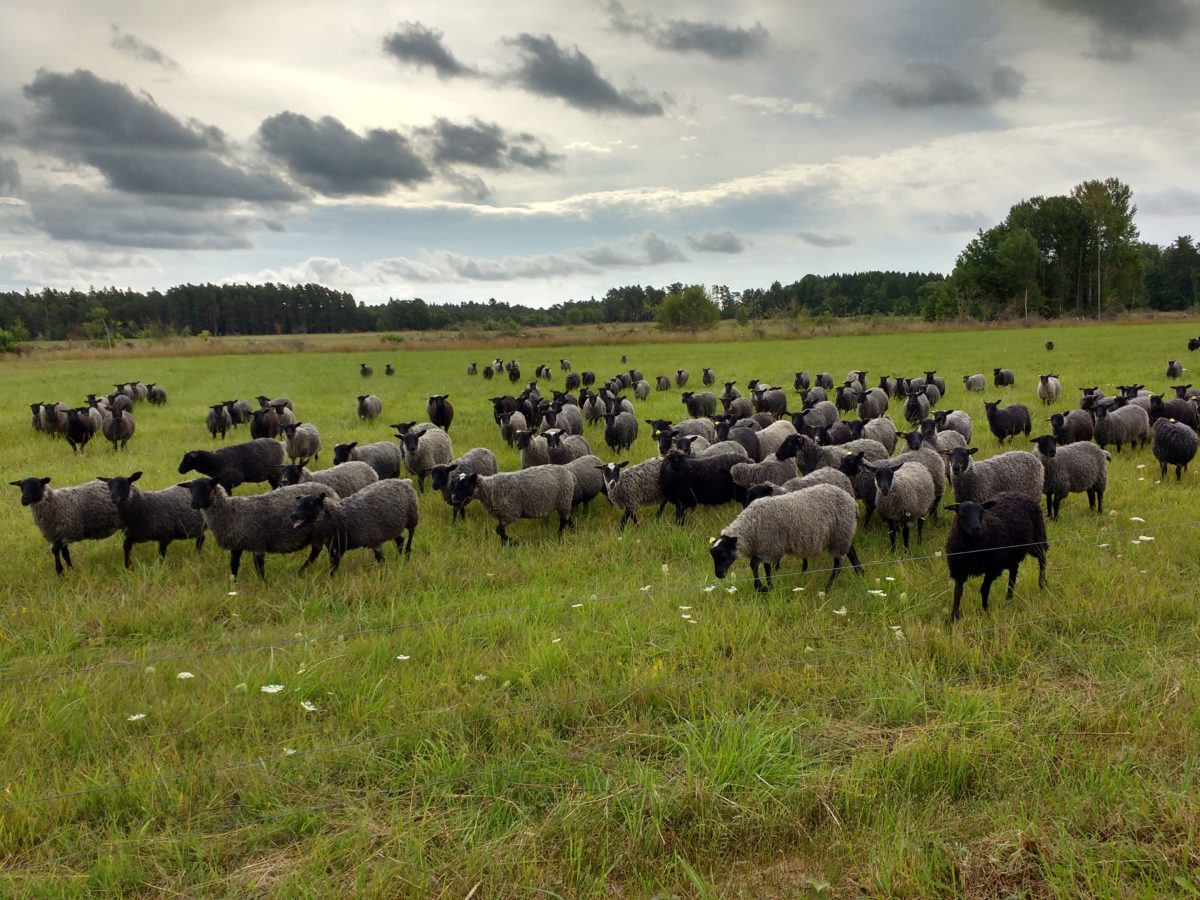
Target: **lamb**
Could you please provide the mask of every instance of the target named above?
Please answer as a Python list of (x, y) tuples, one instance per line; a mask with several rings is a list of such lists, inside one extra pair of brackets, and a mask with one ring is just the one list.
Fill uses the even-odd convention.
[(301, 457), (312, 458), (318, 458), (321, 447), (321, 440), (319, 432), (315, 425), (309, 423), (298, 422), (284, 426), (286, 456), (294, 462)]
[(993, 383), (995, 387), (1010, 386), (1015, 386), (1015, 377), (1013, 372), (1006, 368), (993, 368)]
[(113, 409), (110, 415), (104, 417), (103, 421), (102, 430), (105, 438), (111, 442), (114, 451), (118, 450), (118, 443), (121, 450), (127, 449), (128, 440), (132, 437), (136, 429), (136, 425), (131, 414), (121, 409)]
[(797, 476), (797, 466), (794, 458), (779, 459), (774, 453), (759, 462), (738, 462), (731, 467), (730, 474), (734, 482), (742, 491), (754, 485), (766, 483), (781, 484)]
[(318, 493), (296, 499), (291, 514), (293, 528), (309, 531), (316, 546), (324, 546), (330, 557), (330, 577), (335, 574), (345, 553), (351, 549), (370, 548), (377, 562), (384, 563), (382, 548), (387, 541), (394, 541), (397, 551), (409, 558), (419, 517), (418, 498), (410, 480), (389, 479), (371, 484), (347, 498), (340, 499), (332, 493)]
[(496, 532), (503, 546), (511, 541), (506, 531), (508, 525), (522, 518), (547, 518), (554, 512), (558, 512), (559, 524), (558, 532), (560, 539), (564, 529), (572, 523), (572, 507), (575, 489), (575, 476), (567, 467), (558, 465), (541, 465), (514, 472), (502, 472), (489, 476), (471, 473), (454, 480), (452, 488), (452, 499), (455, 505), (464, 505), (471, 499), (477, 499), (487, 512), (497, 520)]
[(550, 464), (562, 465), (591, 453), (590, 446), (584, 437), (580, 435), (567, 434), (559, 429), (551, 429), (544, 433), (549, 459)]
[(196, 552), (200, 552), (204, 542), (206, 523), (202, 514), (192, 508), (190, 491), (182, 486), (176, 485), (157, 491), (141, 491), (135, 483), (143, 476), (140, 470), (127, 477), (99, 478), (107, 486), (124, 530), (123, 551), (125, 568), (131, 568), (131, 550), (136, 543), (157, 542), (160, 558), (165, 558), (169, 544), (175, 540), (194, 539)]
[(698, 393), (686, 391), (681, 394), (682, 401), (688, 411), (689, 416), (693, 418), (710, 417), (715, 414), (717, 401), (716, 396), (710, 392), (702, 392)]
[(193, 450), (185, 453), (178, 468), (180, 474), (195, 471), (215, 480), (229, 493), (240, 484), (267, 481), (273, 489), (279, 486), (280, 468), (284, 461), (284, 447), (276, 441), (266, 437), (221, 448), (215, 451)]
[(973, 422), (969, 414), (962, 410), (957, 410), (934, 412), (934, 421), (938, 432), (951, 430), (960, 434), (969, 445), (973, 436)]
[(426, 428), (409, 430), (402, 438), (404, 449), (404, 461), (409, 472), (417, 477), (419, 489), (423, 494), (425, 478), (434, 465), (450, 463), (453, 458), (452, 444), (448, 435), (437, 427), (431, 426)]
[[(772, 569), (777, 570), (783, 556), (789, 554), (801, 557), (805, 561), (826, 551), (832, 553), (834, 565), (824, 590), (829, 591), (841, 570), (843, 558), (847, 558), (858, 574), (864, 573), (853, 545), (857, 524), (857, 506), (843, 491), (830, 485), (816, 485), (808, 489), (765, 498), (743, 509), (710, 545), (716, 577), (723, 578), (737, 558), (749, 558), (756, 590), (766, 592), (772, 585)], [(759, 577), (760, 562), (766, 569), (766, 584)]]
[(440, 492), (445, 502), (452, 507), (452, 524), (460, 516), (465, 520), (465, 508), (460, 508), (453, 505), (451, 496), (452, 490), (452, 479), (464, 474), (474, 472), (485, 475), (493, 475), (499, 471), (499, 465), (494, 453), (488, 448), (479, 447), (471, 449), (456, 459), (452, 463), (435, 465), (430, 469), (431, 487)]
[(1181, 474), (1196, 455), (1198, 444), (1197, 433), (1186, 425), (1162, 417), (1154, 422), (1153, 430), (1152, 451), (1160, 466), (1160, 479), (1166, 481), (1168, 466), (1174, 466), (1177, 481), (1181, 481)]
[(936, 505), (935, 486), (928, 470), (924, 466), (910, 462), (902, 462), (897, 466), (893, 460), (885, 464), (864, 464), (874, 475), (876, 487), (876, 507), (881, 517), (888, 525), (891, 552), (896, 552), (896, 530), (902, 530), (904, 550), (909, 550), (909, 521), (917, 521), (917, 542), (922, 543), (924, 521)]
[(1014, 403), (1002, 408), (999, 405), (1001, 401), (984, 402), (987, 419), (990, 430), (1001, 444), (1006, 440), (1022, 432), (1027, 438), (1032, 430), (1030, 414), (1028, 408), (1022, 404)]
[(662, 460), (659, 475), (659, 481), (663, 496), (675, 507), (677, 524), (683, 525), (687, 510), (699, 505), (718, 505), (735, 500), (736, 489), (730, 470), (734, 464), (745, 461), (739, 456), (729, 453), (691, 457), (673, 450)]
[(618, 453), (629, 450), (638, 436), (638, 421), (633, 414), (626, 412), (613, 412), (604, 414), (605, 425), (604, 436), (605, 443), (613, 452)]
[(522, 469), (549, 464), (549, 450), (548, 443), (545, 437), (541, 435), (536, 435), (527, 431), (517, 431), (515, 435), (515, 444), (520, 453)]
[(1037, 389), (1037, 396), (1044, 404), (1048, 405), (1058, 401), (1062, 388), (1059, 376), (1051, 374), (1040, 374)]
[(1054, 521), (1058, 519), (1061, 502), (1070, 493), (1086, 492), (1090, 509), (1103, 514), (1103, 498), (1107, 485), (1108, 463), (1111, 459), (1111, 454), (1091, 442), (1078, 442), (1059, 448), (1053, 435), (1044, 435), (1033, 439), (1037, 455), (1043, 466), (1044, 472), (1043, 490), (1046, 498), (1046, 516)]
[(1177, 379), (1181, 377), (1185, 371), (1181, 361), (1177, 360), (1169, 360), (1167, 364), (1166, 375), (1167, 379)]
[(1084, 410), (1074, 409), (1064, 413), (1056, 413), (1049, 416), (1054, 438), (1059, 446), (1064, 446), (1078, 442), (1090, 442), (1093, 437), (1093, 420), (1090, 414)]
[(372, 395), (359, 395), (357, 398), (357, 414), (359, 418), (365, 421), (371, 421), (379, 417), (382, 412), (382, 402), (379, 397)]
[(572, 501), (572, 511), (582, 505), (587, 505), (598, 495), (604, 492), (603, 461), (594, 455), (588, 454), (566, 463), (564, 467), (571, 471), (575, 478), (575, 484)]
[(214, 441), (219, 434), (223, 440), (227, 431), (233, 427), (233, 420), (228, 408), (224, 403), (209, 405), (209, 411), (206, 417), (206, 427)]
[(1011, 601), (1020, 563), (1026, 556), (1034, 556), (1039, 562), (1039, 588), (1045, 588), (1048, 543), (1045, 524), (1039, 501), (1022, 494), (1002, 492), (986, 502), (961, 501), (946, 508), (956, 513), (947, 541), (945, 554), (950, 575), (954, 582), (954, 598), (950, 621), (959, 620), (961, 598), (966, 580), (975, 575), (983, 575), (981, 592), (983, 610), (987, 610), (990, 585), (1007, 568), (1009, 572), (1006, 598)]
[(306, 468), (308, 460), (303, 458), (297, 463), (281, 466), (280, 486), (287, 486), (312, 482), (326, 485), (331, 488), (341, 499), (379, 480), (378, 474), (368, 463), (356, 460), (350, 460), (323, 470), (311, 471)]
[(69, 551), (69, 544), (78, 541), (108, 538), (121, 528), (121, 520), (107, 487), (102, 481), (94, 480), (78, 486), (56, 489), (49, 488), (50, 477), (38, 478), (31, 477), (9, 483), (21, 490), (21, 505), (30, 507), (33, 520), (45, 539), (50, 542), (57, 576), (63, 574), (63, 560), (68, 567), (73, 567)]
[(1043, 494), (1044, 472), (1041, 462), (1035, 455), (1026, 451), (1010, 451), (991, 458), (973, 463), (971, 457), (977, 452), (977, 448), (954, 448), (948, 453), (951, 463), (951, 478), (957, 502), (970, 501), (982, 503), (1004, 492), (1019, 493), (1040, 503)]
[(1097, 405), (1095, 412), (1096, 417), (1094, 439), (1102, 448), (1114, 443), (1119, 454), (1123, 445), (1128, 444), (1142, 447), (1150, 438), (1150, 429), (1149, 416), (1146, 410), (1139, 406), (1131, 405), (1115, 408), (1109, 408), (1103, 405)]
[(981, 374), (963, 375), (962, 378), (965, 389), (969, 392), (984, 392), (986, 385), (985, 375)]
[(250, 552), (259, 578), (265, 581), (265, 553), (293, 553), (309, 547), (310, 554), (300, 571), (305, 570), (319, 555), (321, 546), (309, 527), (300, 527), (291, 521), (291, 513), (297, 501), (304, 497), (320, 494), (337, 497), (327, 485), (311, 483), (280, 488), (271, 492), (243, 497), (232, 497), (214, 478), (199, 478), (185, 484), (190, 492), (192, 509), (201, 510), (218, 546), (230, 552), (230, 573), (236, 579), (243, 553)]
[(454, 407), (448, 400), (448, 395), (433, 395), (428, 398), (427, 415), (432, 423), (448, 433), (454, 416)]
[(368, 463), (376, 472), (379, 479), (399, 477), (401, 464), (403, 455), (399, 446), (391, 441), (381, 441), (359, 446), (358, 442), (343, 443), (335, 445), (333, 459), (335, 465), (354, 460)]

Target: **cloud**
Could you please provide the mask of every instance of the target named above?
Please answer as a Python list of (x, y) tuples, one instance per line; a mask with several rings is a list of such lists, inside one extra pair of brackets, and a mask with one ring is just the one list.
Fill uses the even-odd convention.
[(612, 28), (620, 33), (640, 35), (655, 47), (677, 53), (701, 53), (719, 61), (744, 59), (763, 49), (768, 41), (768, 31), (757, 22), (752, 28), (732, 27), (713, 22), (672, 19), (660, 24), (652, 14), (629, 14), (618, 0), (611, 0), (606, 6)]
[(259, 140), (266, 151), (283, 162), (296, 180), (328, 196), (364, 195), (379, 196), (388, 193), (398, 185), (411, 186), (430, 180), (433, 174), (412, 148), (407, 138), (395, 130), (373, 129), (360, 136), (349, 129), (338, 119), (328, 116), (316, 121), (295, 112), (283, 112), (264, 120), (258, 132)]
[(443, 45), (442, 32), (430, 28), (418, 22), (405, 22), (383, 39), (383, 50), (400, 62), (420, 67), (425, 66), (432, 68), (441, 79), (478, 75), (475, 69), (462, 63)]
[(478, 175), (460, 172), (450, 168), (443, 168), (440, 174), (455, 187), (460, 197), (470, 203), (484, 203), (490, 200), (493, 192), (487, 183)]
[(728, 98), (731, 102), (754, 109), (763, 114), (772, 114), (810, 116), (814, 118), (822, 118), (826, 117), (826, 111), (819, 105), (809, 102), (799, 102), (782, 98), (758, 96), (750, 96), (742, 94), (732, 94)]
[(144, 255), (120, 251), (88, 249), (68, 245), (0, 252), (0, 281), (33, 288), (52, 287), (74, 289), (84, 284), (129, 284), (131, 270), (147, 273), (160, 274), (161, 270), (153, 260)]
[(548, 151), (542, 143), (529, 133), (508, 134), (498, 124), (483, 122), (477, 118), (466, 124), (458, 124), (439, 117), (430, 128), (422, 129), (419, 133), (431, 141), (433, 161), (440, 164), (462, 164), (501, 172), (517, 166), (531, 169), (544, 170), (551, 168), (563, 158)]
[(591, 265), (599, 267), (636, 267), (646, 265), (656, 265), (672, 262), (686, 262), (688, 258), (676, 244), (660, 237), (651, 231), (626, 241), (606, 244), (578, 252), (579, 257)]
[(944, 218), (929, 229), (932, 233), (945, 234), (974, 233), (981, 229), (988, 229), (993, 223), (989, 217), (978, 211), (971, 212), (955, 212), (946, 214)]
[(621, 91), (599, 74), (593, 62), (577, 48), (561, 48), (552, 36), (523, 33), (516, 37), (507, 39), (507, 43), (516, 48), (522, 57), (517, 68), (509, 77), (526, 90), (545, 96), (556, 97), (577, 108), (588, 111), (639, 116), (661, 116), (664, 112), (663, 105), (639, 89)]
[(689, 235), (684, 238), (693, 251), (732, 254), (742, 253), (745, 247), (743, 242), (731, 229), (723, 229), (719, 230), (707, 230), (698, 237)]
[(1173, 188), (1164, 190), (1138, 193), (1136, 198), (1138, 211), (1147, 215), (1170, 216), (1193, 216), (1200, 215), (1200, 193), (1182, 188)]
[(18, 130), (16, 124), (4, 118), (0, 118), (0, 142), (7, 142), (16, 138), (18, 134)]
[(855, 243), (853, 238), (837, 234), (824, 235), (813, 232), (806, 231), (796, 234), (802, 241), (813, 246), (821, 248), (833, 248), (849, 246)]
[(882, 101), (898, 108), (921, 108), (941, 106), (982, 107), (1001, 99), (1011, 99), (1019, 95), (1025, 82), (1025, 77), (1010, 66), (997, 66), (982, 87), (975, 79), (944, 63), (929, 61), (915, 61), (905, 65), (905, 77), (901, 80), (883, 81), (872, 79), (860, 82), (855, 91), (861, 96)]
[(176, 61), (156, 48), (127, 33), (123, 33), (118, 25), (114, 24), (110, 26), (112, 31), (111, 46), (114, 50), (132, 58), (155, 65), (172, 74), (182, 74), (182, 68)]
[(1093, 52), (1098, 57), (1111, 60), (1124, 61), (1132, 58), (1135, 44), (1157, 42), (1174, 45), (1196, 26), (1197, 14), (1195, 7), (1186, 0), (1139, 0), (1132, 2), (1125, 0), (1041, 0), (1044, 5), (1055, 12), (1089, 22), (1093, 27)]
[(18, 165), (15, 160), (5, 157), (0, 157), (0, 196), (14, 192), (19, 188), (21, 183)]
[(273, 173), (250, 171), (233, 161), (221, 130), (191, 120), (186, 124), (160, 108), (149, 95), (136, 95), (124, 84), (102, 80), (88, 70), (78, 69), (68, 75), (40, 70), (32, 82), (24, 87), (24, 96), (37, 106), (29, 136), (30, 144), (70, 162), (83, 162), (100, 171), (111, 186), (128, 193), (209, 199), (215, 198), (261, 202), (292, 201), (299, 195)]

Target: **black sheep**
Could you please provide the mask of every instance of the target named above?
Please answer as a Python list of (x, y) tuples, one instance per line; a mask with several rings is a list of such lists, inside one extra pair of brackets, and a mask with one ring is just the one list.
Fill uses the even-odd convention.
[(454, 416), (454, 409), (448, 400), (448, 395), (433, 395), (428, 398), (427, 412), (430, 421), (448, 433)]
[(216, 480), (228, 493), (242, 483), (267, 481), (273, 489), (278, 487), (284, 458), (284, 446), (277, 441), (269, 438), (261, 438), (212, 451), (194, 450), (185, 453), (178, 468), (180, 474), (195, 471)]
[(991, 431), (1001, 444), (1007, 439), (1021, 433), (1028, 437), (1032, 429), (1031, 418), (1028, 408), (1022, 404), (1015, 403), (1002, 408), (999, 405), (1001, 401), (993, 401), (984, 403), (989, 427)]
[(735, 499), (736, 488), (730, 470), (734, 464), (745, 459), (739, 455), (720, 454), (715, 456), (693, 457), (673, 450), (663, 458), (659, 473), (659, 482), (663, 497), (675, 507), (677, 524), (683, 524), (687, 510), (699, 505), (718, 505), (731, 502)]
[(983, 610), (987, 610), (991, 583), (1007, 569), (1009, 574), (1006, 598), (1011, 601), (1020, 563), (1028, 556), (1034, 556), (1039, 562), (1039, 588), (1045, 588), (1046, 572), (1046, 557), (1048, 546), (1045, 522), (1040, 502), (1022, 494), (1004, 492), (981, 504), (969, 501), (948, 505), (947, 509), (956, 513), (948, 538), (945, 552), (950, 575), (954, 581), (954, 597), (950, 620), (960, 619), (960, 603), (966, 580), (976, 575), (983, 575), (981, 593)]

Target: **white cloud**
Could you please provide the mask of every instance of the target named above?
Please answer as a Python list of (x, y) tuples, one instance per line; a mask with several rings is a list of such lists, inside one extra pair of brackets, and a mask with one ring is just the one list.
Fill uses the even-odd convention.
[(819, 105), (811, 102), (799, 102), (777, 97), (763, 96), (749, 96), (742, 94), (732, 94), (727, 98), (733, 103), (751, 108), (763, 114), (792, 115), (803, 116), (821, 119), (826, 117), (827, 113), (825, 109)]

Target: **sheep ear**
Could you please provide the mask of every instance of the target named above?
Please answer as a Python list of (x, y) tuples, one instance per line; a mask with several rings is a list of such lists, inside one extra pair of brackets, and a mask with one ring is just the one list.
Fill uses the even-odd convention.
[(51, 480), (51, 478), (49, 477), (44, 477), (40, 479), (40, 481), (43, 485), (49, 484)]
[(142, 477), (143, 473), (142, 471), (136, 471), (127, 479), (131, 482), (136, 482)]
[(973, 455), (977, 453), (978, 452), (978, 448), (968, 448), (967, 451), (968, 455)]
[(945, 505), (944, 509), (948, 511), (955, 512), (960, 508), (958, 502), (953, 504)]
[(8, 483), (12, 486), (18, 487), (22, 487), (22, 482), (20, 481), (11, 481)]
[(982, 508), (986, 510), (993, 508), (996, 504), (996, 500), (988, 500), (981, 504)]

